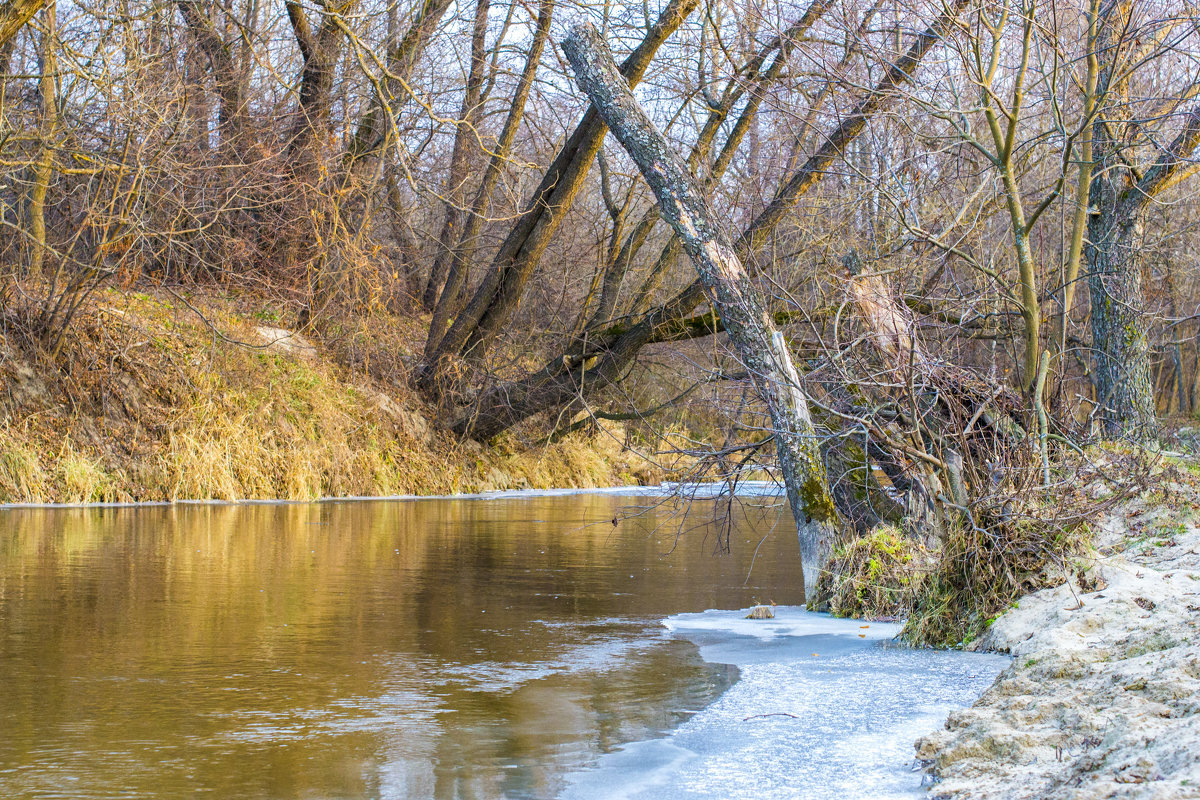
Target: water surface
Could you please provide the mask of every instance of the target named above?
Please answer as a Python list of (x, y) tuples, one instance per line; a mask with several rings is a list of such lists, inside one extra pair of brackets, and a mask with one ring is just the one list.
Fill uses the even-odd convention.
[[(90, 509), (0, 509), (0, 798), (379, 798), (698, 799), (919, 798), (921, 777), (911, 771), (912, 741), (981, 693), (1004, 660), (883, 646), (897, 628), (801, 612), (804, 585), (794, 527), (778, 499), (696, 500), (688, 514), (650, 497), (576, 494), (450, 500)], [(741, 610), (757, 601), (779, 603), (775, 621), (748, 621)]]
[[(550, 798), (576, 773), (629, 743), (661, 737), (721, 695), (738, 677), (737, 667), (702, 660), (697, 645), (660, 625), (667, 614), (749, 606), (752, 601), (802, 602), (798, 546), (783, 509), (735, 508), (731, 527), (711, 526), (713, 503), (704, 502), (686, 519), (644, 497), (574, 495), (480, 500), (0, 511), (0, 798), (219, 797), (228, 798)], [(729, 535), (732, 555), (714, 556), (723, 535)]]

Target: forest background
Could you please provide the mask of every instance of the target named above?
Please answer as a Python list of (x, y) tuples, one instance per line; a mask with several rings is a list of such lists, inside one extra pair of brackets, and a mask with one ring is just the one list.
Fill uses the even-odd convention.
[(775, 475), (778, 440), (754, 366), (731, 347), (722, 317), (638, 168), (579, 89), (561, 44), (570, 25), (589, 20), (607, 41), (633, 94), (696, 180), (748, 274), (768, 327), (782, 332), (812, 419), (801, 437), (814, 454), (822, 492), (795, 509), (851, 539), (890, 524), (941, 550), (951, 582), (1025, 584), (1029, 568), (1070, 549), (1062, 539), (1097, 510), (1080, 489), (1101, 467), (1090, 447), (1101, 441), (1152, 444), (1196, 412), (1200, 396), (1195, 175), (1200, 134), (1200, 16), (1179, 1), (1023, 0), (606, 3), (196, 0), (169, 2), (8, 0), (0, 9), (0, 500), (20, 502), (373, 495), (652, 481), (678, 475), (733, 481)]

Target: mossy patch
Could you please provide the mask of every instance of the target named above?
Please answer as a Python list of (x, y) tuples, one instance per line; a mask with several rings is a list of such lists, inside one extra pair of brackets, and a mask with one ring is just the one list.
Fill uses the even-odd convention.
[(815, 606), (839, 616), (879, 619), (904, 617), (910, 612), (933, 562), (933, 555), (918, 541), (905, 535), (894, 526), (878, 526), (865, 536), (837, 546), (827, 568), (818, 579)]

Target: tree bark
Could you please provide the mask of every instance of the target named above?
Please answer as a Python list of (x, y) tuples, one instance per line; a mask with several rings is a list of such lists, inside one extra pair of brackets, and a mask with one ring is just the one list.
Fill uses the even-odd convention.
[[(575, 344), (578, 350), (552, 359), (543, 368), (519, 380), (505, 382), (481, 395), (470, 411), (453, 422), (450, 428), (460, 436), (472, 436), (485, 440), (536, 414), (558, 411), (582, 397), (595, 396), (625, 372), (643, 347), (654, 341), (670, 340), (680, 318), (689, 315), (705, 298), (704, 284), (698, 279), (659, 305), (639, 314), (627, 325), (611, 335), (592, 335)], [(813, 187), (864, 128), (871, 117), (889, 104), (897, 89), (910, 81), (923, 57), (953, 25), (969, 0), (956, 0), (954, 5), (944, 10), (925, 31), (920, 32), (904, 56), (892, 66), (775, 195), (771, 203), (753, 220), (737, 242), (739, 258), (746, 259), (759, 248), (798, 200)]]
[(45, 0), (8, 0), (0, 6), (0, 45), (5, 44), (11, 40), (32, 17), (39, 10), (45, 5)]
[(1144, 303), (1142, 272), (1138, 251), (1141, 246), (1142, 226), (1139, 213), (1125, 214), (1112, 208), (1114, 192), (1106, 179), (1094, 180), (1091, 190), (1092, 200), (1102, 211), (1090, 220), (1087, 250), (1090, 269), (1088, 280), (1091, 306), (1090, 315), (1095, 363), (1093, 374), (1103, 437), (1114, 439), (1151, 440), (1158, 434), (1150, 366), (1150, 348), (1141, 311)]
[(439, 294), (447, 277), (453, 253), (453, 247), (463, 216), (462, 208), (466, 201), (466, 186), (472, 145), (477, 134), (476, 127), (481, 99), (486, 61), (486, 42), (489, 0), (477, 0), (472, 34), (470, 64), (454, 140), (446, 192), (445, 214), (438, 240), (438, 246), (422, 297), (422, 306), (429, 311), (433, 311)]
[[(519, 304), (524, 287), (583, 184), (607, 131), (606, 126), (594, 109), (589, 109), (556, 157), (529, 201), (524, 212), (502, 244), (484, 280), (436, 347), (428, 348), (433, 358), (424, 365), (436, 375), (444, 356), (457, 354), (481, 357)], [(621, 65), (622, 75), (632, 86), (639, 82), (659, 48), (697, 6), (699, 0), (671, 0), (639, 45)]]
[(1131, 50), (1139, 46), (1132, 36), (1134, 4), (1128, 0), (1114, 0), (1100, 5), (1095, 49), (1100, 61), (1097, 95), (1105, 100), (1093, 128), (1093, 169), (1090, 191), (1091, 216), (1088, 222), (1087, 255), (1090, 269), (1088, 281), (1095, 370), (1093, 374), (1102, 433), (1107, 439), (1154, 440), (1158, 432), (1146, 321), (1141, 256), (1143, 219), (1146, 207), (1162, 192), (1198, 169), (1192, 156), (1200, 142), (1200, 104), (1184, 115), (1181, 131), (1141, 175), (1128, 159), (1134, 145), (1113, 133), (1141, 126), (1128, 124), (1122, 115), (1128, 99)]
[[(771, 416), (778, 458), (792, 513), (798, 527), (806, 573), (821, 566), (829, 554), (838, 516), (830, 496), (818, 440), (805, 396), (782, 333), (776, 330), (759, 294), (728, 236), (723, 232), (698, 183), (633, 97), (600, 34), (589, 22), (575, 25), (562, 45), (579, 85), (638, 166), (658, 200), (663, 217), (675, 231), (696, 268), (711, 302), (721, 314), (732, 342)], [(815, 586), (815, 572), (805, 585)]]

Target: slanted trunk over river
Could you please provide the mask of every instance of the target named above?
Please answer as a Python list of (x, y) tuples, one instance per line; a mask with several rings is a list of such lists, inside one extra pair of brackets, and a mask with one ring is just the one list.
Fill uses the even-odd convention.
[(613, 133), (638, 166), (657, 198), (662, 215), (680, 238), (757, 391), (769, 410), (781, 472), (807, 564), (813, 568), (805, 576), (813, 587), (817, 570), (827, 557), (838, 518), (829, 490), (819, 444), (805, 395), (784, 338), (776, 328), (763, 299), (695, 178), (637, 103), (598, 31), (588, 22), (575, 25), (562, 45), (579, 83)]

